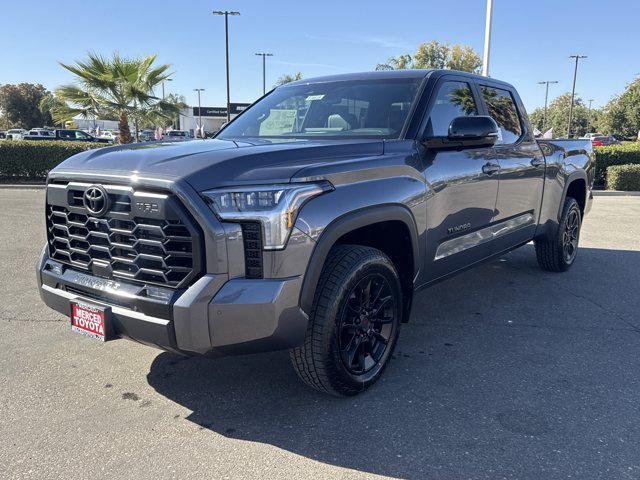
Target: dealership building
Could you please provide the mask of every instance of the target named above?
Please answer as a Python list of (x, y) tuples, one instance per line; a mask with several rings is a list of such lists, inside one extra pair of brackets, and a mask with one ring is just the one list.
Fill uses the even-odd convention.
[[(189, 107), (180, 111), (180, 130), (187, 130), (193, 132), (197, 127), (201, 117), (205, 132), (217, 132), (223, 124), (227, 122), (227, 111), (226, 107)], [(248, 107), (250, 103), (230, 103), (230, 115), (232, 119)]]
[[(188, 107), (181, 110), (179, 115), (180, 121), (179, 125), (173, 125), (173, 129), (186, 130), (193, 133), (197, 127), (201, 118), (204, 125), (205, 132), (217, 132), (227, 120), (227, 111), (226, 107)], [(104, 120), (91, 117), (87, 119), (79, 115), (72, 120), (80, 129), (94, 130), (98, 126), (102, 131), (109, 130), (118, 130), (118, 121), (114, 120)], [(251, 104), (248, 103), (230, 103), (231, 118), (234, 118)], [(130, 121), (130, 128), (133, 133), (134, 125)]]

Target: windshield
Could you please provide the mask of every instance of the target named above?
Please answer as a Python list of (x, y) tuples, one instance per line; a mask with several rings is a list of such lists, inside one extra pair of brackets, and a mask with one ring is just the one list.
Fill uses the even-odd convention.
[(219, 138), (233, 139), (242, 138), (286, 139), (291, 138), (399, 138), (418, 90), (421, 79), (387, 79), (383, 80), (353, 81), (341, 81), (303, 85), (297, 85), (280, 87), (251, 107), (220, 132)]

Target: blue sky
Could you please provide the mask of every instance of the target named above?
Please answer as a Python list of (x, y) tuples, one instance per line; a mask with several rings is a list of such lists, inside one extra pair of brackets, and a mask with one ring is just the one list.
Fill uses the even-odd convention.
[[(371, 69), (391, 56), (415, 51), (418, 44), (434, 39), (443, 42), (469, 44), (482, 54), (485, 16), (485, 0), (434, 1), (430, 0), (386, 2), (374, 0), (326, 0), (317, 2), (280, 0), (222, 2), (197, 0), (181, 1), (153, 0), (91, 2), (76, 0), (59, 0), (38, 8), (13, 0), (0, 0), (0, 43), (3, 47), (0, 68), (0, 83), (35, 82), (52, 89), (73, 79), (56, 62), (82, 59), (88, 50), (108, 54), (115, 50), (130, 57), (158, 52), (160, 62), (173, 64), (174, 81), (166, 85), (167, 92), (184, 94), (189, 103), (196, 104), (195, 87), (205, 88), (201, 103), (208, 106), (223, 106), (225, 102), (224, 18), (210, 15), (212, 9), (240, 10), (243, 15), (230, 18), (232, 102), (254, 101), (262, 92), (261, 59), (253, 54), (264, 50), (275, 54), (267, 60), (267, 85), (272, 86), (280, 75), (299, 71), (306, 77)], [(640, 2), (636, 0), (603, 1), (579, 0), (494, 0), (491, 76), (511, 82), (518, 88), (529, 111), (544, 103), (544, 87), (537, 85), (539, 80), (558, 80), (560, 84), (551, 86), (550, 97), (570, 91), (573, 69), (569, 55), (577, 52), (589, 56), (580, 63), (577, 92), (584, 99), (594, 98), (594, 107), (601, 107), (640, 73)]]

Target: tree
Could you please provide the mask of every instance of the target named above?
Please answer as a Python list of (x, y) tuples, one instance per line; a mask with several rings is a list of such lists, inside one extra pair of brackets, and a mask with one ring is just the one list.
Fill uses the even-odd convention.
[(279, 77), (276, 83), (276, 86), (282, 85), (288, 83), (302, 79), (302, 75), (300, 71), (292, 75), (290, 74), (285, 74)]
[(166, 107), (163, 111), (157, 104), (152, 108), (143, 109), (138, 114), (134, 114), (134, 118), (138, 124), (144, 127), (150, 127), (158, 125), (164, 125), (168, 122), (171, 124), (177, 124), (177, 122), (180, 110), (188, 107), (184, 96), (175, 94), (168, 94), (164, 99), (165, 103), (170, 106), (171, 110), (175, 112), (175, 115), (168, 117)]
[[(546, 123), (544, 120), (544, 108), (538, 108), (531, 112), (530, 117), (531, 122), (534, 127), (543, 132), (553, 127), (554, 137), (561, 137), (567, 135), (569, 111), (571, 100), (571, 93), (566, 93), (557, 97), (548, 105)], [(588, 108), (580, 97), (576, 97), (574, 103), (571, 132), (573, 136), (581, 136), (593, 130), (590, 113)]]
[(129, 127), (129, 118), (137, 122), (149, 115), (170, 120), (178, 114), (179, 109), (173, 104), (154, 95), (154, 90), (172, 75), (168, 71), (170, 65), (153, 66), (156, 55), (130, 59), (121, 57), (117, 52), (109, 60), (95, 53), (90, 53), (87, 60), (77, 62), (73, 65), (61, 63), (62, 67), (74, 74), (77, 78), (76, 84), (66, 85), (56, 90), (56, 96), (61, 102), (61, 106), (54, 109), (54, 118), (59, 122), (80, 114), (84, 117), (117, 118), (119, 122), (120, 143), (130, 143), (132, 139)]
[(41, 100), (50, 93), (40, 84), (22, 83), (16, 85), (12, 84), (5, 84), (0, 87), (0, 107), (2, 123), (9, 127), (27, 129), (51, 124), (52, 120), (49, 112), (43, 111), (39, 108)]
[[(53, 94), (51, 92), (47, 92), (42, 98), (38, 106), (40, 111), (50, 119), (53, 119), (54, 112), (58, 111), (62, 112), (67, 106)], [(64, 128), (64, 122), (59, 122), (63, 128)], [(48, 125), (46, 122), (44, 125)]]
[(465, 71), (474, 73), (478, 73), (482, 65), (482, 61), (480, 56), (471, 46), (458, 44), (450, 45), (446, 43), (440, 43), (433, 40), (429, 42), (420, 44), (415, 54), (405, 54), (389, 58), (387, 63), (376, 65), (375, 70), (419, 69), (448, 69)]
[(623, 137), (631, 137), (636, 138), (640, 129), (640, 77), (626, 87), (625, 91), (620, 95), (614, 98), (604, 107), (599, 125), (603, 132), (613, 134), (617, 134)]

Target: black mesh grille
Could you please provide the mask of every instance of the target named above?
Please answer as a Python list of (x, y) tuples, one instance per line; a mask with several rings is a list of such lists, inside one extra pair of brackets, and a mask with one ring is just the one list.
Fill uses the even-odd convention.
[(241, 225), (243, 237), (245, 261), (245, 277), (254, 279), (263, 277), (262, 246), (262, 233), (260, 223), (242, 223)]
[(184, 286), (198, 275), (202, 267), (199, 232), (174, 198), (170, 198), (162, 205), (167, 218), (145, 218), (143, 212), (139, 217), (131, 213), (132, 198), (127, 194), (109, 194), (111, 207), (104, 217), (99, 218), (91, 215), (82, 205), (82, 197), (78, 195), (76, 190), (69, 190), (66, 195), (67, 206), (51, 204), (47, 205), (47, 231), (50, 257), (55, 260), (103, 277), (124, 279), (136, 282), (174, 287)]

